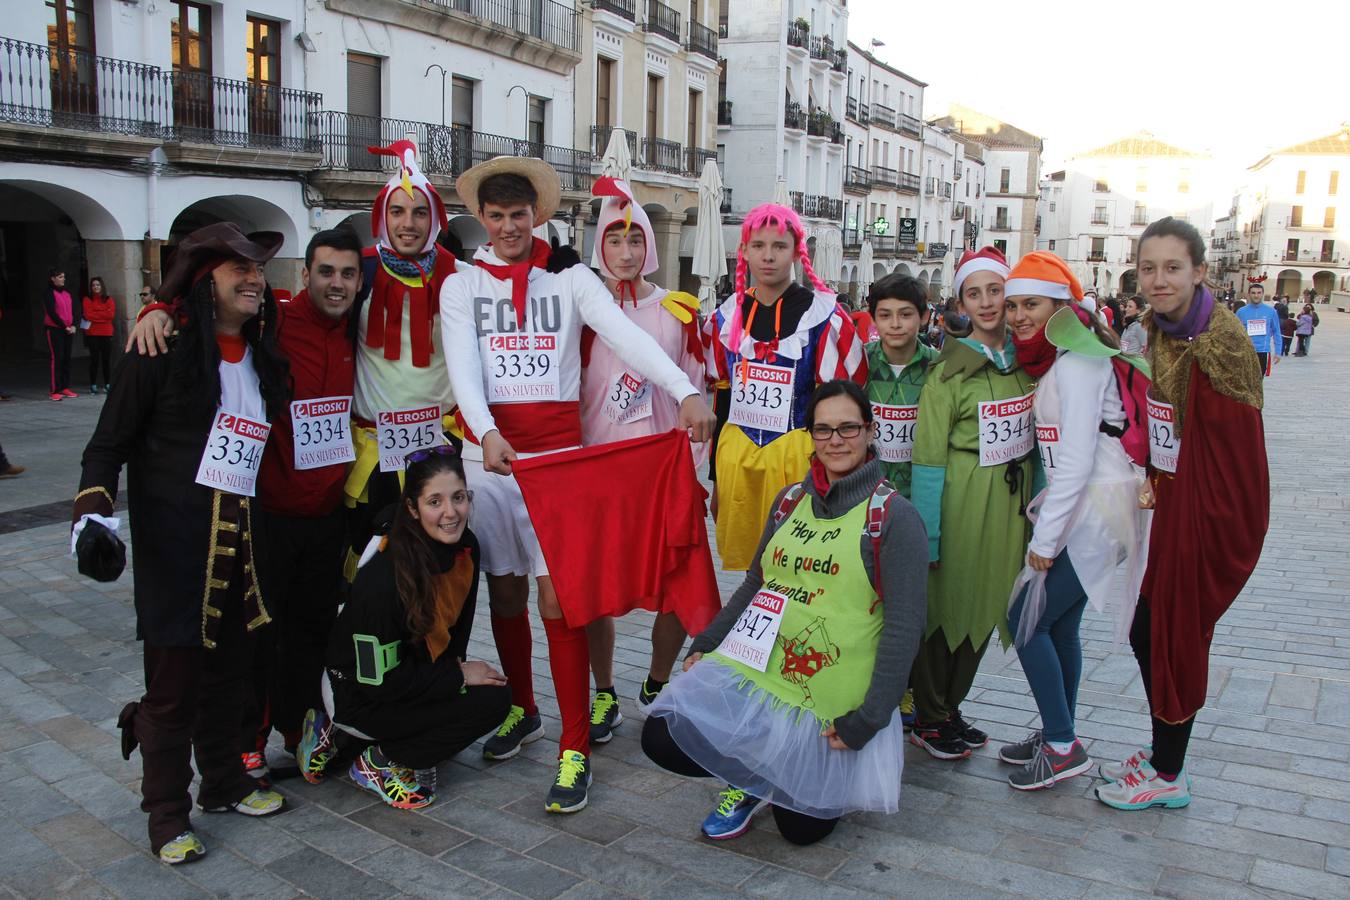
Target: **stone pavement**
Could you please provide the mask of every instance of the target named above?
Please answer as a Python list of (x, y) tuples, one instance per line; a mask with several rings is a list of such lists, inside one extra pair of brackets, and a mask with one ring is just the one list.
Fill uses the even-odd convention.
[[(0, 533), (0, 882), (14, 896), (148, 897), (229, 896), (376, 898), (398, 896), (658, 897), (911, 895), (1082, 897), (1348, 897), (1350, 888), (1350, 568), (1343, 549), (1350, 529), (1350, 466), (1343, 448), (1350, 410), (1339, 390), (1350, 375), (1350, 318), (1327, 312), (1310, 358), (1288, 360), (1269, 383), (1266, 416), (1274, 491), (1271, 530), (1261, 565), (1244, 594), (1216, 629), (1208, 706), (1199, 714), (1190, 761), (1196, 799), (1187, 810), (1116, 813), (1095, 802), (1087, 776), (1029, 796), (1008, 789), (993, 747), (1022, 736), (1037, 718), (1015, 656), (991, 650), (964, 711), (993, 734), (992, 745), (961, 764), (938, 763), (907, 747), (903, 810), (895, 816), (855, 815), (816, 847), (786, 846), (766, 816), (744, 838), (715, 846), (697, 837), (715, 787), (662, 773), (645, 761), (637, 742), (640, 719), (631, 701), (646, 665), (647, 614), (620, 621), (616, 671), (628, 723), (596, 755), (590, 808), (571, 818), (545, 815), (541, 800), (552, 775), (553, 740), (537, 742), (513, 761), (488, 765), (473, 748), (441, 768), (441, 799), (423, 813), (396, 812), (339, 778), (319, 787), (283, 781), (292, 811), (267, 820), (201, 815), (195, 820), (211, 852), (203, 862), (172, 871), (149, 856), (137, 792), (140, 763), (121, 760), (113, 725), (118, 709), (141, 691), (140, 656), (133, 638), (128, 577), (104, 586), (78, 577), (68, 557), (65, 521)], [(100, 400), (42, 403), (22, 396), (0, 406), (0, 443), (32, 474), (0, 483), (0, 525), (13, 510), (70, 499), (81, 450)], [(1147, 716), (1129, 649), (1111, 647), (1106, 618), (1090, 613), (1084, 624), (1086, 664), (1080, 700), (1080, 728), (1094, 758), (1120, 759), (1146, 737)], [(551, 738), (559, 732), (541, 630), (536, 627), (537, 681)], [(472, 654), (495, 660), (486, 616), (482, 616)], [(1232, 478), (1243, 478), (1242, 452), (1235, 447)]]

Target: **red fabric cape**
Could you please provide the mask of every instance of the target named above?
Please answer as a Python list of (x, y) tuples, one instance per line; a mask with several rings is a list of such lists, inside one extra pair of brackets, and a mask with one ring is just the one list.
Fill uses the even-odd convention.
[(512, 464), (568, 627), (582, 627), (600, 616), (622, 616), (635, 609), (675, 613), (689, 635), (701, 633), (721, 608), (705, 519), (706, 492), (697, 481), (688, 437), (680, 430), (520, 460)]
[(1150, 603), (1151, 631), (1152, 708), (1154, 715), (1169, 723), (1185, 722), (1202, 707), (1206, 699), (1209, 648), (1217, 621), (1236, 599), (1257, 564), (1268, 527), (1270, 494), (1262, 415), (1259, 409), (1218, 393), (1197, 363), (1193, 364), (1176, 477), (1159, 473), (1148, 563), (1140, 594)]

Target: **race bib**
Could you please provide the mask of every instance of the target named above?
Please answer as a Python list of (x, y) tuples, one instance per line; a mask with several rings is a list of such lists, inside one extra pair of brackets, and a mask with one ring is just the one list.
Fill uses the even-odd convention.
[(1246, 326), (1247, 334), (1252, 337), (1265, 337), (1268, 332), (1268, 321), (1264, 318), (1246, 320)]
[(788, 601), (783, 594), (767, 589), (760, 589), (742, 613), (717, 649), (720, 654), (761, 672), (766, 670)]
[(734, 366), (729, 422), (744, 427), (786, 433), (790, 428), (795, 376), (794, 368), (749, 362)]
[(877, 454), (883, 462), (898, 463), (911, 461), (918, 411), (918, 405), (892, 405), (873, 403), (874, 418), (877, 424)]
[(510, 402), (555, 401), (560, 400), (558, 338), (554, 335), (509, 334), (488, 336), (487, 360), (488, 383), (487, 398), (489, 403)]
[(1157, 470), (1176, 474), (1181, 445), (1181, 440), (1176, 431), (1175, 420), (1175, 411), (1173, 406), (1150, 398), (1147, 402), (1147, 411), (1149, 423), (1149, 449), (1150, 461)]
[(979, 402), (978, 409), (980, 467), (1000, 465), (1025, 456), (1032, 450), (1035, 438), (1035, 431), (1032, 419), (1033, 392), (1020, 397), (1006, 400)]
[(408, 454), (420, 449), (427, 449), (445, 443), (441, 427), (442, 416), (439, 404), (427, 407), (377, 412), (377, 437), (380, 455), (380, 472), (402, 472)]
[(217, 413), (202, 456), (196, 478), (196, 483), (212, 488), (247, 497), (255, 496), (256, 479), (271, 425), (265, 422), (260, 422), (222, 411)]
[(294, 446), (294, 469), (301, 471), (354, 461), (355, 455), (350, 432), (350, 414), (352, 398), (348, 395), (293, 401), (290, 408)]
[(607, 396), (603, 412), (615, 424), (625, 424), (646, 419), (652, 416), (652, 392), (650, 384), (638, 376), (625, 372), (618, 377)]
[(1052, 480), (1056, 464), (1056, 456), (1058, 452), (1059, 432), (1058, 427), (1053, 425), (1037, 425), (1035, 429), (1036, 440), (1042, 465), (1047, 481)]

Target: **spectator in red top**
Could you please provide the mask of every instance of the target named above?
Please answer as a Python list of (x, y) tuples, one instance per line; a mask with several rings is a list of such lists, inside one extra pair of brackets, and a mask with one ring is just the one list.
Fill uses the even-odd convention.
[(44, 313), (45, 332), (50, 354), (50, 399), (54, 401), (78, 397), (76, 393), (69, 389), (69, 377), (71, 346), (75, 329), (74, 305), (70, 294), (66, 289), (66, 273), (60, 267), (53, 267), (49, 272), (49, 285), (43, 291), (41, 297)]
[[(89, 294), (83, 298), (81, 325), (84, 331), (84, 341), (89, 354), (90, 388), (93, 394), (99, 393), (101, 383), (105, 391), (111, 387), (110, 366), (113, 325), (116, 313), (115, 299), (108, 295), (102, 277), (94, 276), (89, 281)], [(101, 367), (103, 379), (97, 378)]]
[(256, 708), (245, 720), (242, 751), (246, 769), (256, 777), (266, 776), (264, 750), (271, 727), (281, 732), (285, 748), (294, 752), (307, 709), (323, 708), (319, 688), (328, 637), (337, 615), (347, 543), (342, 495), (351, 446), (350, 422), (355, 362), (347, 318), (362, 283), (361, 242), (352, 229), (340, 228), (316, 233), (306, 249), (302, 292), (280, 305), (279, 347), (290, 363), (292, 403), (288, 414), (275, 421), (259, 472), (259, 496), (264, 516), (267, 550), (262, 569), (264, 592), (278, 627), (263, 636), (254, 670)]

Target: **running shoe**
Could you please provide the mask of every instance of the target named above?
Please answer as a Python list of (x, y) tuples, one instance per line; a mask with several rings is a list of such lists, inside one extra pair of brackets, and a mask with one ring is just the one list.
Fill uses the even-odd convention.
[(545, 808), (548, 813), (573, 813), (584, 809), (588, 801), (588, 791), (592, 778), (591, 767), (588, 758), (577, 750), (564, 750), (559, 758), (558, 767), (558, 774), (546, 797)]
[(623, 720), (617, 697), (610, 691), (597, 691), (592, 705), (589, 732), (589, 739), (591, 744), (605, 744), (613, 738), (613, 731)]
[(910, 743), (924, 750), (936, 759), (945, 760), (956, 760), (968, 758), (971, 754), (971, 749), (957, 734), (950, 720), (934, 725), (928, 725), (916, 722), (909, 735)]
[(522, 707), (512, 705), (506, 718), (494, 735), (485, 742), (483, 749), (483, 758), (497, 760), (508, 759), (518, 754), (522, 745), (544, 738), (544, 731), (541, 718), (538, 714), (526, 716)]
[(949, 719), (957, 736), (972, 750), (984, 747), (988, 742), (988, 734), (964, 720), (958, 707)]
[(259, 751), (252, 751), (241, 754), (242, 761), (245, 773), (255, 780), (263, 788), (271, 788), (268, 766), (264, 754)]
[(725, 840), (739, 837), (749, 829), (753, 816), (768, 805), (767, 801), (755, 797), (739, 789), (729, 787), (718, 794), (718, 804), (702, 823), (701, 830), (703, 835), (713, 840)]
[(1168, 781), (1159, 776), (1148, 761), (1141, 761), (1138, 768), (1123, 775), (1119, 780), (1096, 787), (1095, 794), (1100, 801), (1113, 808), (1121, 810), (1138, 810), (1158, 806), (1166, 808), (1183, 808), (1191, 802), (1188, 777), (1184, 771), (1173, 781)]
[(76, 398), (80, 395), (67, 388), (62, 390), (61, 393), (65, 398)]
[(906, 734), (912, 730), (916, 721), (916, 716), (914, 698), (912, 689), (906, 689), (906, 690), (900, 701), (900, 709), (903, 729)]
[(300, 741), (296, 751), (296, 757), (300, 772), (308, 783), (317, 784), (324, 780), (326, 767), (335, 755), (335, 730), (333, 724), (323, 709), (310, 709), (307, 713), (303, 725)]
[(380, 765), (373, 760), (371, 748), (366, 748), (351, 765), (349, 775), (356, 785), (376, 794), (387, 804), (396, 808), (411, 810), (423, 808), (434, 802), (434, 794), (425, 791), (417, 782), (411, 769), (391, 763)]
[(1068, 752), (1062, 755), (1055, 752), (1048, 743), (1043, 743), (1038, 747), (1032, 760), (1012, 773), (1008, 778), (1009, 785), (1015, 789), (1027, 791), (1052, 787), (1056, 783), (1086, 772), (1091, 768), (1092, 763), (1081, 743), (1076, 739)]
[(90, 386), (90, 393), (93, 395), (97, 395), (99, 392), (99, 386), (95, 384)]
[(158, 856), (161, 862), (170, 865), (176, 865), (193, 862), (202, 858), (206, 855), (206, 848), (194, 832), (189, 830), (184, 832), (163, 845), (158, 852)]
[(1031, 763), (1043, 741), (1042, 731), (1038, 729), (1030, 732), (1022, 741), (1002, 746), (997, 754), (1001, 762), (1013, 765), (1025, 765)]
[(665, 683), (655, 686), (654, 691), (650, 677), (646, 677), (640, 687), (636, 700), (639, 711), (645, 715), (649, 714), (651, 708), (665, 686)]
[(1121, 763), (1104, 763), (1099, 766), (1098, 773), (1101, 778), (1113, 782), (1118, 780), (1130, 772), (1135, 771), (1141, 763), (1150, 761), (1152, 757), (1152, 747), (1144, 747), (1136, 751)]
[(0, 471), (0, 479), (17, 477), (26, 471), (26, 467), (12, 464)]
[(436, 793), (438, 782), (438, 770), (434, 767), (429, 768), (413, 770), (414, 778), (424, 793), (432, 795)]
[(63, 394), (54, 392), (49, 395), (49, 399), (52, 401), (60, 401), (64, 400)]
[(202, 810), (209, 813), (220, 813), (232, 811), (251, 817), (263, 817), (279, 813), (285, 809), (285, 798), (279, 793), (273, 790), (258, 789), (253, 791), (238, 801), (213, 807), (201, 806)]

